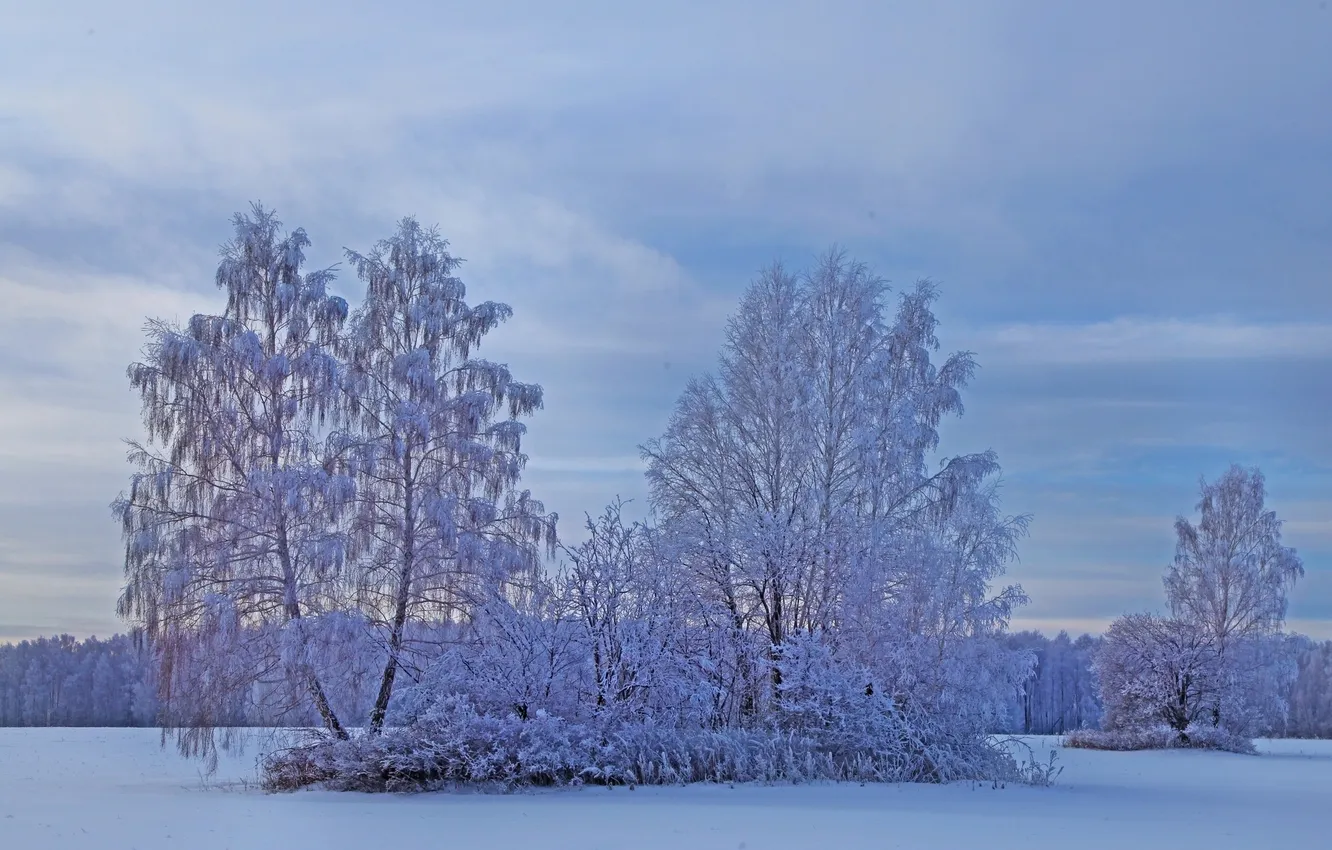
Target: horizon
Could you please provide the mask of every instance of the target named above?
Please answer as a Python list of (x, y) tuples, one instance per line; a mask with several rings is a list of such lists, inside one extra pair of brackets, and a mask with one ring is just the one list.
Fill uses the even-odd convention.
[[(615, 496), (647, 503), (637, 446), (660, 433), (687, 379), (713, 369), (727, 319), (756, 271), (776, 259), (799, 269), (835, 242), (902, 291), (920, 277), (938, 282), (941, 351), (974, 350), (981, 368), (963, 397), (967, 414), (942, 426), (942, 454), (997, 450), (1006, 512), (1034, 515), (1008, 576), (1031, 596), (1009, 628), (1096, 634), (1122, 613), (1164, 608), (1161, 576), (1173, 556), (1175, 515), (1195, 516), (1199, 477), (1216, 480), (1231, 463), (1257, 467), (1307, 575), (1292, 590), (1287, 630), (1332, 639), (1332, 233), (1332, 74), (1332, 14), (1316, 1), (1271, 10), (1201, 2), (1092, 9), (1035, 3), (1014, 11), (936, 7), (889, 12), (867, 4), (784, 4), (786, 15), (756, 16), (751, 2), (720, 3), (705, 16), (595, 4), (560, 17), (540, 4), (509, 4), (521, 17), (411, 3), (416, 29), (387, 38), (391, 23), (343, 4), (286, 4), (254, 28), (245, 3), (188, 13), (143, 2), (113, 11), (70, 1), (12, 12), (0, 54), (0, 423), (0, 642), (58, 634), (109, 636), (126, 628), (114, 615), (124, 556), (109, 503), (129, 478), (121, 440), (140, 434), (137, 404), (123, 373), (143, 343), (143, 321), (221, 311), (212, 271), (232, 214), (260, 199), (310, 236), (309, 269), (339, 262), (343, 246), (365, 251), (407, 214), (439, 228), (460, 258), (469, 299), (505, 301), (515, 313), (480, 349), (546, 390), (546, 408), (528, 420), (526, 487), (559, 514), (568, 541)], [(344, 266), (332, 288), (356, 306), (360, 284)]]

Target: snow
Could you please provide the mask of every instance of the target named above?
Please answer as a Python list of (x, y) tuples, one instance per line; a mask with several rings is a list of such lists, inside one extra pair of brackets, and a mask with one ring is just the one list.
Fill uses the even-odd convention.
[(217, 776), (205, 784), (197, 765), (159, 747), (156, 731), (136, 729), (6, 729), (0, 729), (0, 847), (159, 850), (163, 848), (319, 848), (409, 846), (572, 848), (661, 848), (779, 850), (783, 848), (1115, 848), (1327, 848), (1332, 767), (1332, 741), (1260, 741), (1260, 757), (1185, 751), (1116, 753), (1060, 749), (1064, 772), (1054, 788), (971, 786), (873, 786), (845, 785), (587, 789), (490, 795), (473, 793), (376, 796), (328, 792), (268, 795), (243, 785), (253, 779), (254, 749), (239, 757), (224, 757)]

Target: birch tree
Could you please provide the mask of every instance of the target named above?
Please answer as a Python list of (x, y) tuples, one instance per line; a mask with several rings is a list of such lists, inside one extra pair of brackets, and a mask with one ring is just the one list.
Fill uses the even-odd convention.
[(321, 614), (337, 608), (346, 552), (335, 515), (349, 495), (350, 480), (336, 473), (320, 436), (335, 402), (341, 372), (333, 348), (348, 311), (345, 301), (327, 292), (331, 272), (302, 270), (309, 241), (303, 229), (285, 233), (274, 213), (256, 204), (249, 213), (234, 216), (234, 237), (223, 246), (215, 284), (227, 294), (223, 313), (193, 316), (183, 328), (160, 320), (149, 323), (144, 360), (129, 367), (128, 376), (141, 401), (145, 440), (130, 442), (129, 459), (135, 470), (127, 490), (114, 504), (125, 537), (125, 587), (119, 602), (120, 615), (143, 628), (156, 650), (163, 723), (184, 731), (182, 747), (210, 746), (212, 727), (233, 723), (254, 683), (267, 679), (291, 683), (292, 709), (312, 704), (329, 733), (342, 738), (347, 734), (305, 649)]
[(368, 725), (372, 734), (382, 729), (398, 673), (408, 659), (410, 622), (465, 618), (509, 579), (538, 569), (543, 544), (549, 552), (555, 544), (555, 517), (518, 485), (526, 457), (520, 449), (525, 427), (519, 420), (542, 406), (541, 387), (516, 381), (506, 366), (473, 356), (485, 335), (512, 315), (509, 306), (491, 301), (468, 305), (464, 284), (454, 273), (460, 264), (437, 232), (406, 217), (393, 236), (378, 243), (367, 255), (348, 250), (347, 257), (366, 287), (365, 302), (350, 321), (344, 398), (345, 426), (339, 435), (357, 485), (350, 537), (361, 606), (382, 633), (386, 660)]
[(1260, 470), (1232, 466), (1215, 482), (1200, 481), (1199, 521), (1196, 525), (1181, 516), (1176, 522), (1176, 555), (1164, 578), (1168, 603), (1174, 617), (1203, 631), (1214, 642), (1229, 685), (1212, 706), (1214, 726), (1225, 722), (1239, 734), (1249, 734), (1285, 710), (1279, 693), (1284, 689), (1283, 678), (1293, 678), (1295, 671), (1274, 638), (1285, 621), (1288, 591), (1305, 572), (1296, 551), (1281, 544), (1281, 520), (1265, 504), (1265, 480)]
[[(934, 287), (923, 282), (899, 297), (896, 314), (888, 319), (887, 285), (835, 250), (800, 276), (776, 266), (759, 275), (730, 322), (716, 377), (697, 379), (686, 389), (663, 437), (644, 446), (652, 495), (665, 535), (678, 547), (702, 597), (735, 626), (731, 663), (752, 691), (762, 684), (749, 668), (756, 648), (768, 651), (773, 685), (780, 685), (780, 671), (771, 665), (787, 635), (816, 631), (857, 635), (842, 642), (862, 665), (892, 657), (904, 687), (916, 687), (959, 642), (995, 633), (1023, 598), (1019, 589), (988, 593), (1026, 529), (1026, 518), (1004, 516), (997, 508), (997, 461), (991, 452), (953, 457), (930, 469), (942, 417), (962, 412), (960, 394), (975, 366), (969, 354), (956, 353), (935, 364)], [(740, 704), (753, 707), (757, 690)]]
[(1281, 544), (1281, 520), (1265, 504), (1265, 480), (1260, 470), (1232, 466), (1217, 482), (1200, 481), (1199, 521), (1196, 525), (1182, 516), (1175, 523), (1177, 539), (1175, 559), (1163, 579), (1172, 615), (1205, 629), (1216, 641), (1222, 654), (1233, 640), (1278, 632), (1285, 618), (1288, 591), (1305, 572), (1296, 551)]

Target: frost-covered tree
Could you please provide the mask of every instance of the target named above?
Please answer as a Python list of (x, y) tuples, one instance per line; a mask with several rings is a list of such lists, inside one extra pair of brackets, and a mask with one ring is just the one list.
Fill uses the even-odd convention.
[(429, 670), (428, 700), (442, 693), (462, 692), (483, 710), (511, 715), (525, 721), (539, 714), (576, 715), (580, 659), (575, 643), (578, 634), (574, 624), (566, 617), (547, 582), (538, 579), (535, 586), (516, 596), (496, 593), (475, 610), (466, 639)]
[(649, 526), (639, 522), (625, 524), (622, 515), (623, 502), (617, 499), (595, 520), (587, 518), (588, 538), (576, 547), (563, 549), (567, 564), (555, 580), (560, 606), (576, 631), (575, 645), (582, 659), (580, 699), (603, 719), (689, 714), (699, 706), (688, 704), (699, 695), (699, 675), (690, 660), (689, 609), (681, 604), (677, 569)]
[(1134, 613), (1120, 618), (1109, 627), (1094, 663), (1105, 707), (1104, 727), (1110, 732), (1149, 729), (1159, 724), (1167, 725), (1183, 743), (1189, 743), (1189, 730), (1207, 719), (1220, 698), (1224, 683), (1220, 654), (1216, 639), (1203, 629), (1181, 620)]
[(1265, 505), (1265, 480), (1260, 470), (1233, 466), (1215, 483), (1200, 482), (1199, 521), (1196, 525), (1181, 516), (1176, 521), (1176, 556), (1164, 579), (1168, 602), (1173, 616), (1197, 625), (1214, 638), (1221, 652), (1235, 639), (1271, 634), (1279, 631), (1285, 619), (1288, 589), (1304, 574), (1303, 564), (1294, 549), (1281, 545), (1281, 521)]
[[(234, 237), (224, 245), (215, 283), (226, 293), (226, 309), (219, 315), (194, 315), (183, 328), (161, 321), (150, 322), (143, 361), (128, 368), (130, 383), (140, 396), (146, 441), (130, 443), (129, 459), (135, 470), (128, 489), (114, 504), (125, 538), (125, 587), (118, 606), (122, 616), (142, 628), (157, 653), (162, 722), (172, 728), (203, 732), (237, 721), (256, 682), (276, 683), (293, 710), (311, 704), (331, 734), (347, 735), (328, 697), (320, 671), (307, 652), (321, 628), (320, 616), (339, 607), (346, 558), (337, 512), (352, 486), (320, 438), (338, 397), (342, 371), (333, 349), (348, 310), (345, 301), (328, 293), (329, 271), (304, 272), (305, 231), (284, 232), (274, 213), (257, 205), (234, 219)], [(186, 733), (181, 745), (209, 747), (213, 738)]]
[[(771, 662), (788, 635), (816, 631), (837, 633), (847, 659), (878, 671), (879, 684), (899, 691), (901, 699), (947, 701), (978, 680), (944, 662), (962, 659), (961, 644), (986, 639), (1005, 624), (1010, 608), (1023, 598), (1017, 588), (991, 595), (990, 584), (1011, 557), (1027, 520), (1003, 515), (997, 509), (997, 462), (991, 453), (954, 457), (931, 469), (942, 417), (961, 412), (960, 391), (975, 368), (969, 354), (956, 354), (935, 365), (934, 287), (924, 282), (902, 296), (891, 319), (886, 286), (861, 266), (832, 251), (809, 274), (793, 275), (779, 266), (765, 271), (749, 289), (728, 328), (717, 376), (693, 381), (682, 396), (664, 436), (644, 446), (654, 506), (702, 605), (701, 618), (730, 628), (726, 657), (714, 658), (712, 670), (735, 671), (742, 697), (733, 701), (734, 720), (751, 713), (782, 676)], [(1014, 661), (1001, 678), (1017, 675), (1022, 662)], [(756, 662), (773, 675), (757, 675)]]
[(1150, 746), (1152, 723), (1163, 723), (1175, 732), (1178, 743), (1193, 743), (1198, 738), (1246, 748), (1248, 738), (1279, 723), (1287, 710), (1286, 696), (1299, 670), (1280, 631), (1285, 617), (1288, 590), (1304, 572), (1296, 551), (1281, 545), (1281, 524), (1274, 511), (1265, 509), (1265, 481), (1260, 471), (1232, 466), (1216, 483), (1200, 482), (1199, 524), (1181, 517), (1176, 520), (1176, 555), (1164, 578), (1171, 618), (1132, 615), (1115, 622), (1098, 653), (1095, 665), (1109, 732), (1137, 735)]
[[(1200, 481), (1199, 521), (1197, 525), (1182, 517), (1176, 520), (1176, 555), (1164, 578), (1167, 599), (1173, 616), (1202, 630), (1214, 641), (1230, 683), (1232, 711), (1268, 713), (1281, 710), (1272, 704), (1278, 684), (1270, 675), (1282, 660), (1279, 647), (1271, 640), (1284, 623), (1288, 591), (1305, 572), (1296, 551), (1281, 544), (1281, 521), (1265, 504), (1265, 480), (1260, 470), (1232, 466), (1217, 482)], [(1250, 726), (1261, 722), (1231, 718), (1231, 725)], [(1214, 721), (1219, 724), (1224, 706), (1218, 701)]]
[(520, 449), (525, 427), (519, 420), (541, 407), (541, 387), (515, 381), (507, 367), (474, 356), (484, 336), (512, 314), (508, 305), (490, 302), (468, 305), (464, 283), (454, 274), (461, 261), (451, 255), (438, 232), (406, 217), (394, 235), (363, 255), (349, 250), (346, 255), (366, 287), (365, 301), (349, 322), (342, 411), (345, 419), (338, 438), (357, 486), (349, 535), (360, 607), (381, 632), (386, 658), (368, 725), (373, 734), (383, 727), (399, 669), (408, 662), (410, 622), (466, 618), (515, 575), (531, 576), (539, 566), (542, 548), (555, 545), (555, 517), (518, 485), (526, 457)]

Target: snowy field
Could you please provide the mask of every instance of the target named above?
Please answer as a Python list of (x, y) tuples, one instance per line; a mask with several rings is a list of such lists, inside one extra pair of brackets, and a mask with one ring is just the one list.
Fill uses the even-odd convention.
[(1064, 772), (1055, 788), (855, 785), (587, 789), (491, 795), (470, 794), (368, 795), (322, 792), (269, 795), (244, 787), (254, 776), (254, 754), (224, 760), (217, 777), (204, 784), (197, 765), (159, 748), (155, 731), (115, 729), (0, 729), (0, 848), (189, 848), (193, 850), (405, 847), (504, 848), (646, 848), (777, 850), (781, 848), (1110, 848), (1128, 850), (1208, 848), (1327, 848), (1332, 834), (1332, 742), (1261, 741), (1261, 757), (1195, 752), (1107, 753), (1060, 749)]

